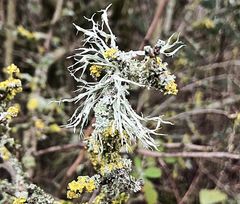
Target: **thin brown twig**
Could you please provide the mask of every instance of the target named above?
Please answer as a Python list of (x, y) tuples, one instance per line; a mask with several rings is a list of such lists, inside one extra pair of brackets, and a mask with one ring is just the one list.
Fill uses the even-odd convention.
[(162, 143), (161, 145), (166, 148), (172, 149), (175, 148), (182, 148), (191, 150), (202, 151), (211, 151), (215, 148), (211, 146), (197, 145), (189, 143), (183, 144), (185, 143)]
[(168, 6), (167, 4), (166, 12), (166, 16), (165, 21), (163, 26), (163, 30), (165, 34), (168, 34), (171, 28), (173, 19), (174, 11), (176, 4), (176, 0), (170, 0)]
[(0, 26), (2, 27), (3, 26), (5, 22), (5, 18), (4, 5), (4, 0), (0, 0)]
[(91, 198), (90, 198), (88, 203), (91, 204), (92, 204), (96, 197), (99, 192), (99, 190), (96, 190), (92, 193)]
[(218, 188), (226, 192), (229, 196), (236, 197), (236, 195), (234, 191), (229, 189), (228, 186), (228, 184), (224, 184), (220, 182), (219, 181), (218, 177), (217, 177), (211, 173), (209, 171), (205, 166), (204, 168), (204, 164), (201, 162), (199, 162), (199, 170), (204, 174), (207, 176), (208, 176), (209, 179), (213, 181)]
[(65, 187), (66, 187), (66, 183), (67, 183), (69, 178), (73, 175), (76, 170), (78, 166), (84, 158), (84, 151), (82, 150), (81, 149), (77, 157), (71, 165), (66, 172), (66, 173), (61, 182), (59, 186), (60, 186), (59, 188), (58, 195), (59, 193), (59, 197), (60, 195)]
[[(84, 143), (80, 142), (79, 143), (73, 144), (68, 144), (52, 146), (45, 149), (43, 149), (39, 150), (34, 153), (34, 156), (41, 156), (41, 155), (62, 151), (60, 152), (71, 150), (69, 149), (78, 148), (85, 148), (85, 147)], [(188, 144), (180, 143), (162, 143), (161, 145), (166, 148), (170, 149), (181, 148), (192, 150), (201, 151), (212, 151), (214, 148), (210, 146), (198, 145), (187, 143)]]
[(164, 161), (160, 158), (158, 158), (158, 161), (160, 165), (164, 171), (170, 184), (172, 188), (173, 193), (176, 199), (177, 203), (179, 203), (180, 199), (181, 201), (179, 190), (178, 192), (178, 188), (174, 180), (171, 175), (171, 173), (168, 167)]
[(143, 49), (144, 45), (149, 42), (150, 39), (152, 35), (157, 27), (157, 25), (161, 16), (163, 12), (163, 10), (165, 6), (168, 1), (169, 0), (159, 0), (159, 2), (157, 8), (155, 12), (154, 17), (146, 34), (143, 41), (142, 42), (139, 48), (140, 50)]
[(227, 60), (229, 61), (225, 61), (214, 63), (208, 64), (196, 67), (197, 70), (205, 71), (209, 71), (217, 68), (223, 68), (228, 67), (233, 65), (234, 66), (240, 66), (240, 60)]
[(209, 83), (220, 80), (224, 80), (228, 78), (228, 77), (232, 77), (232, 75), (230, 74), (219, 74), (221, 75), (216, 75), (208, 77), (201, 79), (198, 80), (188, 84), (180, 88), (181, 91), (191, 91), (196, 87), (202, 86), (205, 85), (209, 85)]
[(173, 152), (169, 153), (153, 151), (148, 150), (144, 149), (138, 149), (137, 151), (138, 153), (146, 156), (155, 157), (165, 158), (168, 157), (174, 157), (191, 158), (214, 158), (229, 159), (233, 159), (240, 160), (240, 154), (225, 152)]
[(74, 162), (67, 171), (66, 174), (67, 177), (71, 177), (77, 168), (79, 164), (80, 164), (84, 157), (84, 151), (82, 150), (81, 149), (78, 155), (78, 156)]
[(51, 20), (50, 25), (51, 26), (47, 34), (47, 35), (46, 39), (44, 43), (44, 47), (47, 51), (48, 49), (49, 51), (50, 43), (53, 33), (53, 27), (57, 22), (59, 19), (60, 18), (63, 4), (63, 0), (58, 0), (57, 2), (55, 11)]
[(201, 171), (198, 169), (188, 189), (185, 193), (184, 195), (179, 203), (179, 204), (183, 204), (188, 203), (190, 203), (186, 201), (188, 201), (190, 196), (194, 191), (200, 180), (200, 179), (202, 176), (203, 175)]
[(10, 0), (12, 1), (8, 1), (7, 6), (7, 12), (6, 27), (7, 25), (6, 32), (5, 49), (5, 66), (7, 66), (13, 62), (13, 54), (14, 44), (15, 38), (13, 30), (15, 26), (16, 14), (16, 0)]
[[(80, 150), (78, 155), (74, 162), (72, 164), (68, 169), (66, 172), (66, 173), (60, 185), (59, 192), (58, 192), (60, 195), (63, 189), (66, 185), (66, 183), (71, 176), (73, 175), (76, 170), (78, 166), (84, 158), (85, 154), (83, 153), (86, 153), (82, 150)], [(93, 130), (92, 124), (95, 122), (95, 118), (94, 117), (91, 121), (91, 122), (87, 128), (84, 133), (85, 137), (89, 137), (91, 134)]]
[[(213, 81), (226, 79), (229, 75), (227, 74), (223, 74), (216, 76), (212, 76), (202, 79), (195, 81), (184, 86), (179, 88), (180, 91), (181, 89), (181, 92), (187, 91), (191, 91), (195, 88), (203, 85), (207, 85), (208, 83)], [(169, 104), (173, 103), (175, 101), (176, 97), (177, 96), (170, 96), (170, 97), (166, 99), (163, 103), (157, 106), (157, 108), (153, 108), (153, 111), (148, 115), (151, 117), (155, 116), (156, 115), (163, 110), (168, 107), (169, 107)]]
[(186, 118), (193, 115), (206, 114), (213, 114), (222, 115), (226, 117), (227, 118), (232, 119), (232, 115), (230, 114), (226, 111), (218, 109), (196, 109), (194, 110), (183, 112), (169, 118), (167, 119), (170, 120), (174, 120), (179, 119)]
[(81, 143), (72, 144), (68, 144), (62, 145), (52, 146), (48, 148), (36, 151), (34, 154), (34, 156), (39, 156), (50, 153), (61, 151), (66, 151), (70, 149), (77, 148), (84, 148), (84, 144), (80, 142)]

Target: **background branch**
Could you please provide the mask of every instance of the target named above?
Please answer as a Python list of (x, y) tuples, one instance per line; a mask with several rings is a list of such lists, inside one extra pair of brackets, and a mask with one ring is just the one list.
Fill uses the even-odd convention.
[(141, 44), (139, 48), (140, 50), (143, 49), (144, 46), (148, 43), (149, 43), (150, 40), (154, 32), (157, 27), (157, 25), (161, 16), (166, 5), (168, 1), (169, 0), (160, 0), (158, 1), (158, 5), (157, 7), (152, 21), (144, 38), (144, 39)]
[(230, 159), (234, 159), (239, 160), (240, 158), (240, 154), (236, 154), (227, 152), (173, 152), (169, 153), (152, 151), (147, 150), (143, 149), (138, 149), (137, 151), (138, 153), (146, 156), (155, 157), (165, 158), (170, 157), (174, 157), (191, 158), (213, 158)]
[(6, 32), (5, 49), (5, 66), (6, 66), (10, 65), (13, 61), (13, 50), (15, 38), (14, 35), (15, 24), (16, 14), (16, 0), (9, 0), (11, 1), (7, 1), (7, 11), (6, 28)]

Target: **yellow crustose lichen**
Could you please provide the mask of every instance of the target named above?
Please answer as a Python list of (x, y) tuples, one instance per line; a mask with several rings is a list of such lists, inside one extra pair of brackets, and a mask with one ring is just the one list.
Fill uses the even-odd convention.
[(7, 115), (6, 118), (8, 119), (12, 119), (12, 118), (17, 116), (20, 110), (20, 108), (19, 104), (15, 104), (14, 106), (10, 106), (7, 111)]
[(9, 78), (7, 80), (0, 82), (0, 90), (6, 92), (6, 99), (10, 100), (13, 99), (16, 94), (22, 91), (22, 89), (21, 80), (15, 78), (15, 76), (17, 76), (20, 72), (18, 67), (13, 64), (12, 64), (6, 68), (4, 68), (4, 72), (6, 72), (9, 76)]
[(102, 200), (103, 200), (105, 196), (104, 193), (101, 193), (97, 196), (96, 197), (93, 202), (95, 204), (100, 204)]
[(13, 73), (19, 74), (20, 72), (19, 68), (15, 65), (13, 64), (11, 64), (11, 65), (4, 69), (4, 71), (10, 75), (15, 74)]
[(90, 152), (89, 158), (95, 169), (100, 169), (100, 174), (104, 176), (105, 175), (110, 173), (115, 170), (123, 168), (123, 166), (124, 166), (120, 155), (116, 152), (112, 152), (111, 155), (106, 156), (108, 157), (101, 157), (101, 159), (98, 155), (99, 150), (98, 152)]
[(88, 192), (93, 192), (94, 189), (96, 189), (95, 181), (94, 179), (89, 177), (90, 176), (79, 176), (76, 182), (75, 180), (74, 180), (68, 184), (68, 189), (67, 196), (69, 199), (76, 198), (80, 197), (80, 193), (82, 193), (85, 189)]
[(90, 74), (94, 77), (100, 77), (103, 67), (98, 65), (92, 65), (90, 68)]
[(117, 131), (115, 130), (114, 132), (112, 125), (109, 126), (109, 127), (104, 130), (103, 135), (105, 137), (113, 137), (117, 135)]
[(13, 204), (21, 204), (26, 203), (26, 198), (19, 197), (21, 198), (15, 198), (15, 201), (14, 199)]
[(209, 18), (204, 18), (201, 20), (197, 21), (193, 23), (193, 27), (199, 28), (203, 27), (209, 29), (211, 29), (215, 27), (215, 25), (214, 21)]
[(5, 146), (1, 146), (3, 147), (0, 147), (0, 155), (4, 161), (6, 161), (10, 159), (11, 154)]
[[(129, 199), (129, 195), (125, 193), (121, 193), (117, 198), (111, 201), (111, 204), (120, 204), (127, 203), (125, 202)], [(96, 197), (93, 202), (95, 204), (100, 204), (102, 200), (103, 200), (105, 196), (104, 193), (101, 193), (97, 196)]]
[[(99, 143), (93, 140), (91, 140), (92, 146), (92, 148), (89, 155), (91, 162), (95, 168), (100, 169), (100, 174), (104, 176), (105, 175), (110, 173), (115, 170), (123, 168), (123, 164), (122, 159), (118, 152), (118, 147), (119, 146), (113, 147), (117, 149), (117, 151), (110, 152), (112, 153), (104, 156), (106, 157), (99, 157), (100, 147)], [(112, 125), (109, 126), (109, 127), (104, 130), (102, 136), (103, 136), (103, 140), (102, 142), (111, 148), (112, 145), (109, 144), (112, 143), (108, 140), (117, 140), (115, 139), (120, 137), (119, 136), (118, 131), (113, 129)]]
[(166, 90), (165, 94), (171, 94), (176, 95), (178, 92), (177, 85), (173, 79), (172, 81), (171, 81), (165, 86), (165, 90)]
[(27, 104), (27, 106), (28, 110), (32, 111), (38, 108), (39, 104), (39, 102), (37, 98), (30, 98)]
[(18, 33), (22, 36), (30, 40), (37, 38), (36, 37), (36, 33), (35, 32), (31, 32), (26, 29), (22, 26), (18, 26), (17, 29)]
[(116, 54), (118, 50), (115, 48), (111, 48), (107, 50), (103, 53), (103, 56), (106, 58), (116, 58), (115, 54)]
[(10, 78), (2, 82), (0, 82), (0, 90), (6, 91), (7, 93), (7, 99), (11, 100), (12, 99), (13, 99), (16, 94), (21, 92), (22, 91), (21, 82), (19, 79)]
[(125, 202), (129, 199), (129, 195), (123, 192), (123, 193), (120, 194), (116, 199), (112, 200), (112, 204), (122, 204), (127, 203)]
[(158, 65), (162, 65), (162, 61), (160, 57), (156, 57), (156, 61)]
[(40, 130), (44, 129), (45, 125), (43, 121), (41, 119), (37, 119), (34, 124), (36, 128)]
[(121, 161), (120, 160), (115, 162), (110, 163), (106, 163), (104, 162), (101, 167), (100, 170), (101, 175), (105, 175), (112, 172), (112, 171), (123, 168), (123, 165)]
[(79, 198), (79, 195), (72, 191), (67, 191), (67, 198), (70, 199)]
[(60, 125), (57, 125), (55, 122), (53, 125), (52, 123), (49, 127), (49, 132), (54, 133), (60, 132), (61, 130), (62, 129), (58, 126)]

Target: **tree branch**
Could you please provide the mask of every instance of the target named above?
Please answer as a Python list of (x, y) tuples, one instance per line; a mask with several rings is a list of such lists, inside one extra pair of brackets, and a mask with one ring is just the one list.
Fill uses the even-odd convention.
[(51, 39), (53, 34), (53, 27), (57, 22), (61, 16), (61, 13), (63, 4), (63, 0), (58, 0), (56, 6), (56, 8), (51, 21), (50, 26), (51, 26), (48, 32), (47, 37), (45, 41), (44, 46), (46, 50), (49, 50), (50, 44)]
[(230, 114), (226, 111), (218, 109), (196, 109), (194, 110), (183, 112), (169, 118), (167, 119), (170, 120), (174, 120), (182, 118), (185, 118), (193, 115), (206, 114), (215, 114), (222, 115), (230, 119), (232, 119), (232, 115)]
[(82, 143), (77, 143), (75, 144), (71, 144), (59, 145), (50, 147), (45, 149), (39, 150), (34, 153), (34, 156), (39, 156), (50, 153), (55, 152), (62, 151), (66, 151), (73, 148), (84, 148), (84, 144)]
[(230, 159), (235, 159), (240, 160), (240, 154), (225, 152), (173, 152), (169, 153), (153, 151), (142, 149), (138, 149), (137, 151), (138, 153), (146, 156), (155, 157), (165, 158), (168, 157), (175, 157), (192, 158), (213, 158)]
[(160, 158), (158, 158), (158, 162), (164, 171), (170, 184), (172, 188), (172, 190), (176, 199), (177, 203), (179, 203), (181, 199), (180, 196), (180, 192), (179, 194), (178, 188), (173, 178), (172, 177), (170, 169), (168, 167), (164, 161)]
[(203, 176), (202, 172), (198, 169), (188, 189), (185, 193), (184, 195), (179, 203), (180, 204), (189, 203), (189, 198), (193, 193), (197, 186), (199, 182), (201, 177)]
[(163, 10), (165, 6), (168, 1), (169, 0), (159, 0), (158, 5), (158, 6), (155, 12), (154, 17), (148, 30), (144, 38), (144, 39), (139, 48), (140, 50), (143, 49), (144, 45), (149, 42), (149, 41), (157, 26), (159, 20), (163, 12)]
[(6, 29), (6, 33), (5, 50), (5, 66), (6, 66), (10, 65), (13, 61), (13, 49), (15, 37), (14, 38), (13, 30), (15, 26), (16, 12), (16, 0), (9, 0), (7, 6), (7, 20), (6, 25), (7, 23)]

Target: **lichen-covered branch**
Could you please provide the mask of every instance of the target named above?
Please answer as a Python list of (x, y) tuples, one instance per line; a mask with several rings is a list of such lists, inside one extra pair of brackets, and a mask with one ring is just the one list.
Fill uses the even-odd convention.
[[(84, 127), (88, 122), (89, 116), (93, 111), (95, 118), (94, 129), (90, 137), (84, 139), (89, 153), (89, 157), (96, 171), (95, 176), (82, 176), (68, 184), (68, 188), (67, 197), (71, 199), (80, 197), (85, 192), (92, 193), (95, 189), (99, 189), (99, 193), (92, 202), (104, 204), (111, 203), (125, 203), (131, 194), (140, 191), (143, 181), (135, 178), (131, 176), (132, 164), (130, 159), (122, 155), (121, 152), (132, 152), (132, 146), (139, 141), (143, 147), (156, 149), (157, 145), (152, 136), (155, 135), (160, 135), (159, 128), (162, 123), (168, 123), (160, 117), (145, 117), (136, 113), (131, 106), (127, 97), (132, 86), (151, 88), (157, 89), (165, 94), (177, 94), (178, 90), (175, 81), (175, 76), (171, 74), (167, 67), (167, 63), (162, 61), (161, 56), (173, 56), (180, 48), (184, 46), (179, 40), (179, 36), (172, 35), (167, 41), (159, 40), (154, 47), (146, 46), (143, 51), (131, 51), (125, 52), (118, 49), (116, 42), (116, 37), (111, 30), (108, 22), (107, 13), (108, 8), (100, 11), (102, 20), (100, 24), (94, 21), (95, 14), (90, 18), (85, 19), (93, 26), (89, 29), (84, 29), (74, 24), (77, 30), (83, 33), (85, 38), (84, 43), (85, 47), (77, 49), (75, 54), (72, 56), (75, 60), (74, 64), (68, 68), (71, 75), (79, 84), (79, 88), (75, 97), (70, 99), (63, 99), (62, 102), (72, 102), (79, 105), (65, 127), (72, 128), (76, 131), (78, 127), (81, 135)], [(88, 71), (95, 81), (93, 82), (86, 81), (84, 77)], [(154, 128), (149, 128), (148, 123), (156, 124)]]
[(19, 79), (20, 71), (18, 67), (13, 64), (3, 69), (9, 77), (4, 81), (0, 82), (0, 172), (6, 172), (6, 177), (3, 175), (1, 175), (0, 185), (0, 189), (1, 203), (8, 204), (18, 204), (27, 203), (36, 204), (34, 203), (43, 204), (53, 204), (54, 200), (53, 197), (45, 193), (42, 189), (31, 183), (27, 180), (27, 176), (22, 169), (22, 165), (15, 156), (10, 150), (15, 148), (15, 144), (14, 139), (9, 137), (9, 123), (12, 119), (18, 115), (20, 108), (19, 104), (10, 105), (15, 96), (22, 91), (21, 79)]

